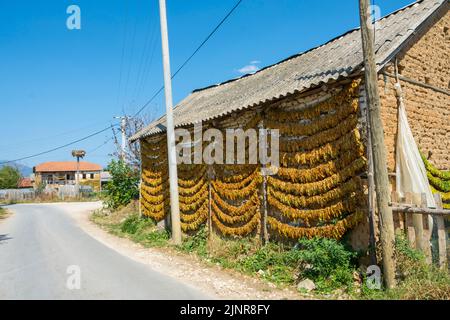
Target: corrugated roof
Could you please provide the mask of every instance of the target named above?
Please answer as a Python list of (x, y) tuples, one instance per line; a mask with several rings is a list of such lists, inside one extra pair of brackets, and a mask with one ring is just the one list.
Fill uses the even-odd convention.
[[(64, 162), (48, 162), (37, 165), (34, 170), (36, 172), (73, 172), (77, 171), (77, 161), (66, 161)], [(79, 166), (79, 171), (100, 171), (103, 169), (100, 165), (88, 162), (80, 161)]]
[[(253, 74), (195, 91), (179, 103), (174, 109), (174, 121), (175, 127), (183, 126), (220, 117), (233, 112), (255, 106), (265, 102), (285, 97), (290, 94), (304, 91), (327, 82), (340, 79), (361, 71), (363, 62), (360, 32), (359, 28), (350, 31), (320, 46), (300, 54), (291, 57), (276, 64), (265, 68)], [(418, 28), (421, 24), (442, 6), (448, 6), (447, 0), (421, 0), (401, 9), (377, 21), (376, 26), (376, 57), (378, 68), (382, 67), (390, 60), (391, 56)], [(165, 131), (165, 115), (133, 136), (131, 141)]]

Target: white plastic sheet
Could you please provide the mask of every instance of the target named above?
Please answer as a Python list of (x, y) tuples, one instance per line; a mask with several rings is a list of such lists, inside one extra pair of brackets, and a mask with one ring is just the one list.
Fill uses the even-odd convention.
[(408, 123), (406, 112), (403, 100), (400, 83), (396, 83), (395, 88), (397, 93), (397, 97), (399, 101), (398, 120), (398, 131), (396, 151), (396, 189), (400, 196), (403, 196), (405, 192), (426, 194), (427, 206), (430, 208), (435, 208), (436, 204), (429, 185), (426, 169)]

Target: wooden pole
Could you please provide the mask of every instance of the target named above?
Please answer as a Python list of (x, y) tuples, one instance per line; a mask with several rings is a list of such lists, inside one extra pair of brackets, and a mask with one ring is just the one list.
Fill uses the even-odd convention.
[[(412, 216), (412, 220), (415, 232), (416, 241), (416, 245), (415, 248), (423, 253), (425, 253), (424, 237), (424, 231), (422, 214), (413, 214)], [(413, 193), (413, 204), (420, 208), (422, 203), (422, 195), (417, 193)]]
[(378, 89), (378, 77), (375, 60), (373, 27), (370, 18), (369, 0), (360, 0), (360, 11), (361, 29), (362, 45), (364, 57), (365, 75), (365, 83), (366, 95), (370, 125), (370, 132), (372, 140), (372, 149), (377, 208), (380, 218), (380, 235), (382, 251), (383, 267), (385, 285), (389, 289), (395, 287), (394, 239), (394, 228), (392, 210), (389, 206), (389, 193), (390, 193), (384, 137), (380, 108), (380, 99)]
[[(443, 216), (436, 216), (435, 219), (437, 226), (438, 241), (439, 259), (439, 264), (440, 268), (445, 270), (447, 267), (447, 249), (446, 230)], [(434, 196), (437, 205), (437, 209), (442, 209), (442, 201), (441, 197), (439, 193), (435, 193)]]
[[(267, 218), (268, 214), (267, 203), (267, 176), (264, 170), (262, 170), (266, 168), (266, 164), (262, 164), (260, 172), (263, 180), (261, 184), (259, 192), (260, 194), (259, 198), (260, 198), (261, 225), (260, 232), (261, 230), (261, 241), (263, 245), (267, 244), (269, 241), (267, 226)], [(258, 124), (258, 129), (264, 129), (264, 120), (261, 120)], [(260, 130), (258, 134), (263, 134)]]
[(214, 179), (214, 169), (212, 165), (208, 165), (207, 173), (208, 183), (208, 237), (211, 238), (213, 230), (212, 229), (212, 189), (211, 180)]
[(376, 199), (375, 198), (374, 168), (373, 167), (372, 141), (370, 130), (369, 114), (368, 110), (367, 101), (365, 101), (366, 104), (365, 113), (367, 125), (367, 137), (368, 135), (367, 144), (368, 172), (368, 195), (369, 217), (369, 232), (370, 254), (370, 259), (372, 264), (377, 264), (376, 244), (375, 215), (375, 210), (374, 208)]

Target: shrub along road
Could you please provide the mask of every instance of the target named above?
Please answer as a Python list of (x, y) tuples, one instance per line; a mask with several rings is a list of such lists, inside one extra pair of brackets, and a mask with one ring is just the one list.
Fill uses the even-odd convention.
[[(77, 226), (71, 215), (98, 208), (100, 203), (62, 203), (58, 204), (24, 204), (7, 207), (13, 213), (8, 219), (0, 221), (0, 299), (204, 299), (209, 297), (199, 291), (176, 280), (153, 270), (147, 266), (127, 258), (94, 239)], [(76, 290), (78, 278), (80, 274), (80, 288)]]

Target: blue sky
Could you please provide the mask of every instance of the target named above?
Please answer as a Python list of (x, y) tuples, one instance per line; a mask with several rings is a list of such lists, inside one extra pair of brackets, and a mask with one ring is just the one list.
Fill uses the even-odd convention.
[[(0, 160), (20, 158), (65, 144), (117, 122), (112, 118), (123, 113), (133, 114), (163, 85), (158, 0), (153, 0), (14, 0), (0, 0)], [(333, 0), (314, 1), (298, 0), (245, 0), (220, 29), (175, 79), (173, 83), (174, 102), (178, 102), (193, 90), (240, 76), (243, 71), (252, 71), (313, 47), (359, 25), (358, 0), (337, 1)], [(237, 0), (167, 0), (172, 71), (176, 70), (234, 4)], [(71, 160), (71, 150), (77, 148), (85, 149), (88, 153), (86, 160), (106, 165), (114, 148), (112, 142), (101, 145), (113, 135), (108, 131), (79, 144), (22, 162), (30, 167), (44, 161)], [(81, 10), (81, 30), (66, 29), (67, 6), (77, 4)], [(381, 14), (385, 15), (412, 2), (412, 0), (377, 0), (376, 5), (380, 6)], [(146, 118), (150, 120), (164, 113), (163, 93), (145, 111)]]

